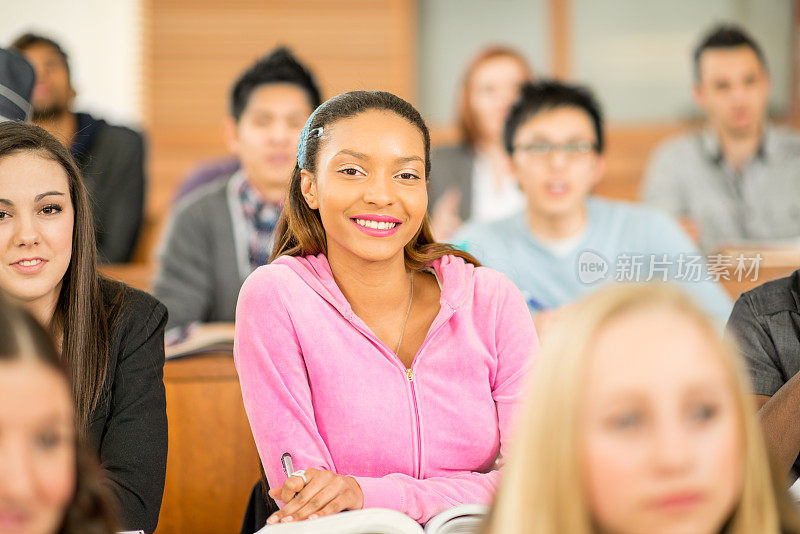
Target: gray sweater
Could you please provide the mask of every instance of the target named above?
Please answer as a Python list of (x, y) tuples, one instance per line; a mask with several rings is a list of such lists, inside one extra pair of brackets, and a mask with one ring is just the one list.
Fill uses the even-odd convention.
[(473, 168), (475, 157), (474, 151), (467, 145), (463, 144), (436, 147), (431, 152), (431, 159), (432, 165), (429, 186), (429, 210), (433, 210), (439, 199), (450, 190), (457, 190), (460, 194), (459, 217), (466, 222), (472, 215), (472, 194)]
[(233, 321), (239, 291), (250, 270), (246, 247), (247, 229), (234, 192), (235, 180), (243, 178), (237, 173), (230, 178), (200, 188), (180, 201), (167, 228), (159, 253), (160, 264), (153, 283), (153, 293), (169, 310), (168, 328), (187, 325), (193, 322)]

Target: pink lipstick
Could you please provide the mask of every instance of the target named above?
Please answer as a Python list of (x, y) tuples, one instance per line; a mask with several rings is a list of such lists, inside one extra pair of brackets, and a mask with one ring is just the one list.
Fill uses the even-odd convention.
[(363, 214), (351, 218), (351, 220), (357, 228), (366, 234), (375, 237), (388, 237), (395, 233), (402, 223), (399, 219), (390, 216), (373, 214)]

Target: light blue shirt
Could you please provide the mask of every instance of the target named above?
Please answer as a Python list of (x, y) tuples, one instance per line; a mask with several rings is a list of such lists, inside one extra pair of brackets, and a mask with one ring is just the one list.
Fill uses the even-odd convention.
[(731, 302), (725, 291), (708, 273), (703, 256), (675, 221), (664, 213), (648, 206), (589, 197), (586, 201), (587, 220), (582, 239), (569, 251), (560, 255), (534, 236), (528, 228), (524, 212), (491, 223), (467, 223), (454, 237), (455, 245), (469, 252), (485, 265), (506, 274), (524, 294), (531, 311), (558, 308), (609, 282), (664, 280), (676, 282), (691, 295), (703, 309), (720, 321), (726, 321), (731, 311)]

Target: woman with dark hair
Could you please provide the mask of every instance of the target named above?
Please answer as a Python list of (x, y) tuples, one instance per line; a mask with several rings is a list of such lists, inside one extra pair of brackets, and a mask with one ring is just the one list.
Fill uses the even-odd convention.
[(502, 140), (503, 124), (511, 104), (517, 99), (521, 85), (532, 79), (533, 74), (525, 58), (520, 52), (506, 46), (493, 46), (483, 50), (472, 59), (465, 72), (458, 97), (458, 124), (461, 138), (458, 144), (439, 147), (433, 151), (433, 177), (430, 194), (431, 214), (437, 239), (448, 239), (463, 222), (469, 219), (487, 221), (505, 216), (524, 207), (524, 197), (518, 190)]
[(0, 123), (0, 278), (0, 287), (11, 301), (22, 305), (51, 332), (70, 374), (80, 433), (84, 433), (91, 448), (98, 453), (125, 527), (152, 532), (156, 527), (163, 490), (166, 465), (167, 431), (165, 392), (162, 379), (164, 359), (163, 333), (167, 310), (151, 296), (100, 276), (97, 270), (91, 208), (82, 179), (69, 153), (55, 138), (39, 127), (22, 123)]
[[(358, 91), (340, 95), (321, 105), (308, 120), (301, 137), (289, 195), (278, 226), (272, 264), (257, 269), (246, 281), (238, 299), (235, 354), (245, 406), (273, 497), (286, 504), (268, 523), (319, 517), (348, 509), (383, 507), (396, 509), (423, 523), (440, 511), (457, 503), (489, 503), (498, 479), (497, 460), (503, 455), (526, 372), (538, 345), (530, 316), (521, 295), (505, 276), (480, 266), (470, 255), (433, 240), (427, 216), (427, 179), (430, 168), (428, 129), (416, 109), (390, 93)], [(302, 471), (283, 474), (281, 457), (287, 452)]]
[(47, 332), (29, 314), (0, 297), (0, 532), (55, 534), (110, 534), (116, 531), (116, 522), (97, 462), (83, 445), (80, 434), (76, 430), (76, 415), (65, 369)]

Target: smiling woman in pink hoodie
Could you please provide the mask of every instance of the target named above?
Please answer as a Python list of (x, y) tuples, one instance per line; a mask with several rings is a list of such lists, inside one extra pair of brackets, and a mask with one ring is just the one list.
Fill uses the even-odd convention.
[[(235, 357), (247, 414), (273, 497), (286, 504), (267, 522), (294, 521), (360, 508), (383, 507), (399, 510), (422, 523), (447, 507), (463, 503), (490, 503), (498, 481), (500, 458), (506, 454), (513, 418), (539, 343), (523, 297), (505, 276), (481, 266), (469, 255), (433, 240), (427, 216), (427, 181), (430, 171), (430, 135), (419, 113), (407, 102), (389, 93), (360, 91), (342, 94), (324, 103), (311, 115), (303, 131), (287, 203), (279, 223), (272, 264), (257, 269), (244, 284), (237, 303)], [(301, 472), (287, 478), (282, 471), (281, 456), (288, 452)]]

